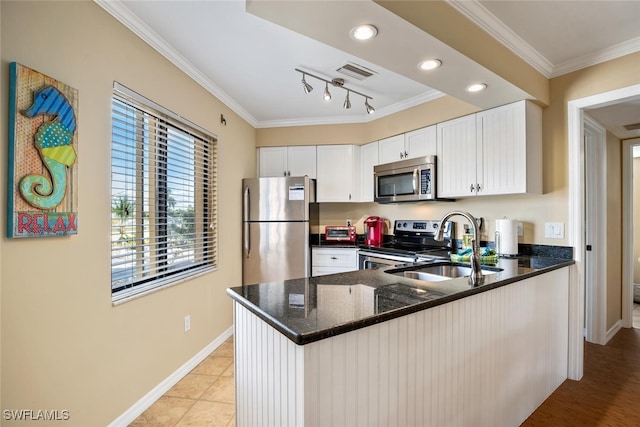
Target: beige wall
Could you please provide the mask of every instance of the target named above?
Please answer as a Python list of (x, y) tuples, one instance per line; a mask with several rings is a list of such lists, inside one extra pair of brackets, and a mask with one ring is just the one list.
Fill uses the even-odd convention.
[[(3, 230), (0, 246), (2, 399), (2, 409), (66, 409), (70, 411), (68, 426), (106, 426), (232, 325), (231, 302), (224, 290), (241, 282), (240, 178), (255, 175), (255, 130), (93, 2), (2, 2), (1, 7), (1, 75), (0, 96), (1, 137), (0, 164), (7, 166), (8, 62), (15, 61), (55, 78), (79, 90), (79, 155), (77, 165), (79, 177), (79, 234), (71, 237), (9, 240)], [(216, 134), (219, 139), (219, 201), (219, 267), (218, 271), (115, 307), (111, 305), (110, 282), (110, 109), (113, 80), (119, 82)], [(183, 333), (183, 316), (191, 314), (191, 332)], [(226, 128), (217, 122), (221, 113), (228, 119)], [(6, 188), (6, 173), (1, 173), (0, 188)], [(3, 193), (0, 212), (6, 212), (6, 197)], [(4, 421), (3, 425), (31, 425)]]

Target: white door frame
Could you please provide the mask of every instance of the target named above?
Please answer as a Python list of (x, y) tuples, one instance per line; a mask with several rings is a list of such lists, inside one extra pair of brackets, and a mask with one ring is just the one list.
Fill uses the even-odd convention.
[(640, 138), (636, 138), (622, 141), (622, 253), (622, 279), (623, 283), (622, 292), (622, 327), (629, 328), (633, 327), (633, 302), (634, 266), (636, 261), (634, 258), (634, 247), (633, 243), (634, 231), (633, 208), (634, 204), (633, 183), (633, 145), (640, 145)]
[[(585, 336), (587, 341), (602, 345), (606, 344), (606, 315), (607, 267), (606, 263), (601, 261), (606, 260), (607, 237), (606, 232), (607, 216), (606, 177), (607, 163), (606, 140), (606, 129), (586, 114), (583, 114), (583, 121), (585, 164), (584, 176), (585, 190), (585, 250), (584, 254), (585, 284)], [(592, 251), (586, 251), (586, 245), (591, 245)]]
[(583, 112), (584, 108), (614, 104), (625, 98), (640, 95), (640, 84), (575, 100), (568, 102), (568, 128), (569, 206), (569, 220), (568, 229), (569, 243), (574, 249), (575, 265), (571, 271), (570, 280), (569, 299), (570, 303), (569, 312), (569, 351), (568, 378), (578, 380), (582, 378), (583, 374), (584, 344), (584, 314), (585, 306), (584, 255), (585, 248), (584, 235), (585, 220), (584, 207), (584, 161), (583, 140), (584, 130)]

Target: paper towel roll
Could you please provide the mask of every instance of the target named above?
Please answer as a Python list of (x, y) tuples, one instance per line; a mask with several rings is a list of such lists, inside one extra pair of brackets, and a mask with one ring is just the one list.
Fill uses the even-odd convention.
[(503, 255), (510, 256), (518, 254), (518, 247), (517, 224), (517, 220), (500, 219), (496, 221), (496, 231), (495, 235), (496, 251), (499, 255)]

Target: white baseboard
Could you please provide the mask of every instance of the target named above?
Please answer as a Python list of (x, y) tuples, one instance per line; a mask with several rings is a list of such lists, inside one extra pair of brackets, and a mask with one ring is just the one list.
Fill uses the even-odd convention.
[(172, 387), (192, 370), (233, 334), (233, 326), (232, 326), (224, 332), (189, 360), (160, 383), (112, 422), (108, 427), (126, 427), (154, 403)]
[(622, 320), (618, 320), (614, 325), (613, 327), (609, 329), (606, 333), (605, 342), (605, 344), (609, 342), (622, 327)]

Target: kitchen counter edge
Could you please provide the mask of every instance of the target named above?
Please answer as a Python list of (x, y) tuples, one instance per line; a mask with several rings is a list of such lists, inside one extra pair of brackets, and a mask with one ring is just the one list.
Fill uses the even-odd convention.
[[(557, 259), (556, 262), (545, 267), (511, 277), (474, 288), (472, 288), (436, 299), (415, 304), (336, 325), (330, 328), (306, 333), (299, 333), (281, 321), (275, 318), (242, 296), (240, 292), (243, 286), (229, 288), (225, 291), (230, 297), (280, 332), (297, 345), (303, 345), (352, 331), (424, 310), (504, 286), (575, 264), (574, 259)], [(355, 285), (360, 283), (348, 283), (341, 282), (344, 286)], [(350, 273), (343, 273), (335, 276), (344, 276)], [(256, 284), (251, 286), (259, 286), (262, 284)]]

